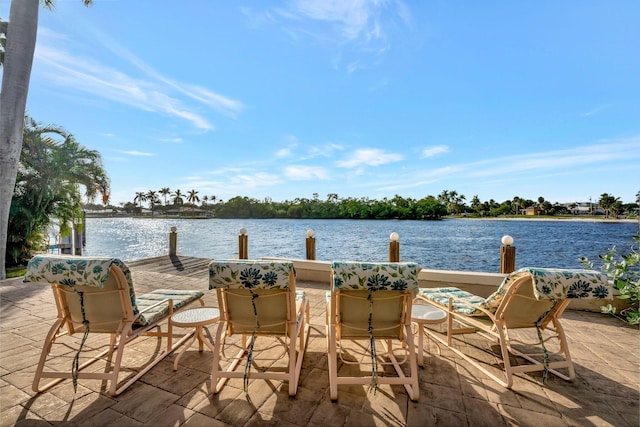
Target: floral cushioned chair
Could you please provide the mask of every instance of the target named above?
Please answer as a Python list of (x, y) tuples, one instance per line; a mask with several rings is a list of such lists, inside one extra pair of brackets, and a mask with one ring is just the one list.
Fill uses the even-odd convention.
[[(210, 289), (216, 289), (220, 311), (220, 319), (216, 335), (214, 357), (211, 376), (211, 393), (218, 393), (229, 378), (244, 378), (245, 391), (250, 378), (272, 379), (288, 381), (289, 395), (294, 396), (297, 390), (301, 368), (309, 333), (309, 302), (303, 292), (296, 292), (295, 271), (292, 262), (283, 261), (233, 260), (214, 260), (209, 264)], [(251, 370), (252, 364), (256, 362), (255, 358), (254, 345), (258, 336), (273, 337), (283, 345), (284, 352), (289, 355), (287, 367), (273, 365), (261, 372)], [(225, 357), (226, 336), (241, 335), (241, 343), (238, 353), (233, 357)], [(246, 363), (243, 373), (235, 370), (242, 360)], [(260, 361), (282, 360), (282, 356), (275, 358), (260, 357)], [(222, 369), (220, 363), (223, 358), (228, 359), (226, 369)]]
[[(37, 255), (29, 261), (24, 281), (51, 284), (58, 312), (57, 318), (47, 334), (33, 381), (33, 390), (37, 392), (44, 391), (66, 378), (71, 378), (75, 387), (78, 379), (101, 379), (109, 382), (108, 394), (118, 395), (190, 337), (186, 335), (172, 345), (173, 331), (169, 321), (166, 332), (162, 332), (160, 324), (174, 313), (195, 300), (201, 300), (203, 291), (160, 289), (136, 297), (129, 268), (120, 259), (67, 256)], [(160, 343), (163, 337), (167, 340), (166, 349), (154, 355), (152, 359), (123, 384), (118, 384), (124, 350), (129, 343), (141, 335), (157, 336)], [(67, 348), (74, 348), (71, 370), (49, 370), (48, 363), (54, 366), (60, 357), (66, 357), (64, 351), (54, 353), (54, 344)], [(111, 334), (107, 348), (98, 354), (85, 343), (90, 334)], [(83, 333), (79, 346), (60, 341), (62, 336)], [(105, 372), (87, 372), (85, 368), (100, 360), (106, 360)], [(39, 384), (41, 378), (57, 378), (41, 388)], [(87, 359), (81, 365), (80, 358)]]
[[(419, 400), (419, 390), (416, 355), (411, 327), (412, 302), (419, 288), (417, 275), (420, 269), (416, 263), (366, 262), (334, 262), (331, 266), (332, 277), (331, 290), (328, 295), (327, 320), (327, 341), (329, 356), (328, 361), (330, 381), (330, 398), (335, 401), (338, 397), (338, 384), (370, 384), (374, 390), (381, 384), (403, 384), (411, 400)], [(355, 376), (340, 375), (342, 370), (338, 368), (338, 356), (344, 364), (359, 365), (364, 362), (347, 360), (345, 354), (355, 354), (359, 347), (350, 345), (347, 351), (344, 341), (367, 342), (366, 354), (359, 354), (360, 358), (368, 356), (370, 361), (365, 363), (371, 366), (371, 374)], [(399, 341), (405, 354), (404, 358), (399, 360), (394, 356), (393, 341)], [(390, 376), (378, 371), (379, 364), (393, 365), (396, 376)], [(376, 341), (381, 340), (385, 349), (386, 361), (377, 355)], [(405, 375), (401, 367), (402, 363), (408, 363), (409, 374)]]
[[(604, 274), (591, 270), (540, 268), (523, 268), (508, 275), (496, 291), (486, 299), (456, 288), (422, 288), (418, 297), (448, 312), (448, 327), (446, 340), (432, 330), (430, 336), (444, 344), (493, 379), (507, 388), (512, 386), (514, 373), (520, 372), (543, 371), (543, 381), (548, 371), (565, 380), (572, 380), (575, 376), (567, 341), (559, 319), (572, 299), (612, 298), (612, 288)], [(453, 345), (453, 335), (477, 332), (501, 346), (505, 377), (498, 377), (476, 359), (472, 358)], [(536, 331), (537, 342), (527, 343), (510, 336), (509, 332), (518, 329)], [(558, 339), (559, 349), (555, 354), (562, 358), (558, 361), (550, 361), (550, 354), (544, 343), (554, 339)], [(534, 343), (542, 349), (535, 352), (516, 350), (513, 343), (525, 344), (529, 349)], [(522, 357), (529, 363), (513, 366), (509, 358), (510, 354)], [(567, 369), (567, 376), (556, 370), (561, 368)], [(547, 336), (543, 338), (542, 331), (547, 331)], [(461, 326), (454, 328), (454, 322)]]

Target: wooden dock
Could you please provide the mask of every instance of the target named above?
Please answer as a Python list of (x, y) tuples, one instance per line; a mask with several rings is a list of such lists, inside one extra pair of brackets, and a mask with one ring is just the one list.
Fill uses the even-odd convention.
[(165, 255), (126, 263), (132, 270), (150, 272), (169, 274), (179, 276), (196, 277), (198, 278), (207, 276), (210, 259), (177, 255), (175, 256)]

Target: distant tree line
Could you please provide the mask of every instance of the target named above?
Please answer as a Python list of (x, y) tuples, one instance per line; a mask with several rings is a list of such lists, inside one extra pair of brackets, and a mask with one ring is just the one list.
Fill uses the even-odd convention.
[[(429, 196), (419, 199), (405, 198), (398, 195), (380, 200), (365, 198), (341, 198), (335, 193), (328, 194), (325, 199), (321, 199), (318, 193), (313, 193), (312, 199), (304, 198), (276, 202), (269, 198), (261, 200), (247, 197), (237, 196), (225, 201), (213, 196), (198, 197), (199, 191), (193, 190), (184, 193), (179, 189), (172, 191), (165, 186), (158, 191), (137, 192), (133, 201), (121, 204), (121, 209), (129, 214), (140, 215), (147, 209), (154, 215), (185, 215), (214, 216), (220, 218), (259, 218), (342, 219), (438, 219), (450, 215), (461, 215), (475, 217), (495, 217), (511, 215), (523, 215), (528, 208), (535, 207), (540, 215), (552, 216), (573, 215), (603, 215), (607, 217), (630, 216), (637, 215), (640, 200), (640, 190), (636, 196), (636, 203), (622, 203), (619, 198), (607, 193), (602, 194), (598, 200), (579, 210), (579, 203), (562, 204), (548, 202), (543, 196), (533, 200), (518, 197), (500, 202), (493, 200), (481, 201), (476, 194), (467, 205), (466, 197), (454, 190), (444, 190), (437, 196)], [(92, 209), (104, 209), (104, 207), (96, 205), (88, 205)], [(110, 209), (115, 212), (119, 209), (111, 205)]]

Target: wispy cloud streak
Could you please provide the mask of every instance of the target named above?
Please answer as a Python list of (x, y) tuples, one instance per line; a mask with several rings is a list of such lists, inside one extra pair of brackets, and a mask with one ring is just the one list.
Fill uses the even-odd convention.
[[(97, 37), (104, 46), (143, 72), (144, 76), (134, 77), (111, 67), (72, 53), (59, 49), (60, 43), (51, 43), (51, 40), (59, 40), (65, 37), (40, 28), (39, 41), (34, 58), (43, 64), (42, 73), (53, 83), (71, 90), (88, 93), (107, 100), (131, 106), (145, 111), (156, 112), (186, 120), (199, 129), (205, 131), (213, 130), (214, 126), (193, 108), (185, 104), (185, 100), (196, 101), (224, 114), (234, 117), (244, 108), (242, 103), (215, 93), (205, 88), (189, 84), (177, 82), (160, 74), (123, 47), (97, 32)], [(181, 95), (187, 98), (181, 99), (175, 95)]]
[[(375, 56), (382, 54), (392, 48), (388, 31), (391, 27), (398, 28), (398, 21), (404, 28), (410, 28), (412, 19), (409, 9), (401, 0), (290, 0), (285, 6), (275, 10), (273, 16), (278, 16), (284, 20), (285, 24), (284, 31), (293, 38), (310, 37), (323, 44), (330, 46), (351, 47), (362, 53), (371, 54)], [(367, 61), (356, 59), (348, 59), (345, 67), (349, 73), (367, 67)]]

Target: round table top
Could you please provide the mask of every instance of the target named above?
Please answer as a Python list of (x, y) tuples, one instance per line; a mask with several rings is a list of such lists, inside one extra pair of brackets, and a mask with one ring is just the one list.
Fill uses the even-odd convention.
[(220, 313), (218, 308), (210, 307), (198, 307), (194, 308), (186, 309), (174, 314), (171, 318), (172, 323), (177, 326), (193, 326), (202, 325), (215, 322), (219, 319)]
[(447, 317), (447, 313), (440, 309), (430, 305), (413, 304), (412, 307), (412, 321), (426, 323), (438, 323), (443, 322)]

